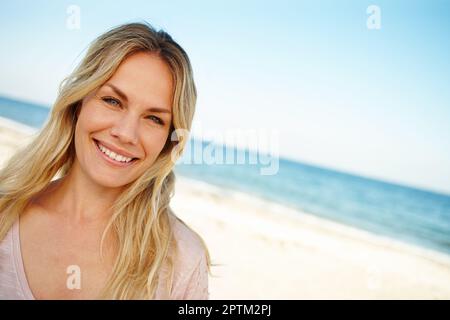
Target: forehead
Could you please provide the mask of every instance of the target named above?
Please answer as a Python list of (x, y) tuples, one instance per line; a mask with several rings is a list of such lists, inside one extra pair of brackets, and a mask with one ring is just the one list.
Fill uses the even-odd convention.
[[(167, 63), (155, 54), (146, 52), (140, 52), (132, 55), (124, 60), (113, 75), (106, 83), (111, 83), (125, 93), (130, 103), (141, 104), (148, 107), (154, 107), (165, 108), (171, 110), (173, 98), (174, 86), (172, 73)], [(105, 84), (102, 88), (110, 90)]]

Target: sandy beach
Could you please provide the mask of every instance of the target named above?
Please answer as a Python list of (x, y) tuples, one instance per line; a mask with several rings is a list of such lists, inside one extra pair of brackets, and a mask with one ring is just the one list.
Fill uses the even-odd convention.
[[(450, 256), (405, 244), (342, 225), (243, 194), (217, 188), (204, 183), (177, 176), (176, 194), (171, 204), (176, 214), (202, 235), (209, 247), (213, 263), (218, 264), (212, 268), (213, 275), (210, 279), (210, 299), (450, 299)], [(14, 122), (0, 119), (0, 168), (17, 148), (29, 141), (33, 131), (24, 126), (18, 126)]]

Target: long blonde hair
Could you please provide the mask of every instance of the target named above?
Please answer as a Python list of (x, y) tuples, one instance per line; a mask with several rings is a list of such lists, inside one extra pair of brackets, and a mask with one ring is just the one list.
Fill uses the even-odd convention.
[[(74, 136), (77, 115), (83, 98), (104, 84), (114, 73), (122, 61), (134, 53), (143, 51), (157, 54), (170, 67), (174, 81), (173, 119), (171, 133), (176, 129), (190, 130), (195, 108), (197, 94), (190, 62), (186, 52), (165, 32), (161, 30), (157, 31), (147, 23), (129, 23), (117, 27), (101, 35), (91, 43), (85, 57), (70, 75), (60, 84), (58, 96), (54, 104), (49, 118), (42, 129), (32, 141), (13, 155), (0, 172), (0, 240), (4, 238), (8, 231), (32, 198), (49, 185), (54, 177), (67, 175), (75, 159)], [(168, 263), (171, 276), (167, 281), (167, 289), (170, 291), (174, 267), (172, 253), (175, 247), (173, 233), (169, 217), (172, 213), (168, 204), (173, 194), (175, 177), (173, 171), (174, 161), (181, 156), (187, 139), (186, 135), (180, 136), (177, 142), (171, 141), (170, 134), (163, 150), (151, 168), (136, 180), (129, 184), (113, 205), (113, 213), (102, 235), (101, 249), (108, 230), (117, 238), (118, 249), (112, 272), (101, 294), (101, 298), (114, 299), (150, 299), (154, 297), (158, 283), (158, 276), (161, 272), (164, 263)], [(197, 234), (206, 251), (209, 270), (211, 263), (207, 247), (201, 237)]]

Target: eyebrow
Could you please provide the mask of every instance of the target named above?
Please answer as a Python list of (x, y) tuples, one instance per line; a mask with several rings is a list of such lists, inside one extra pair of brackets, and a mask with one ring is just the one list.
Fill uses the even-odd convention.
[[(111, 88), (117, 95), (128, 103), (128, 98), (126, 94), (116, 86), (110, 83), (107, 83), (103, 86), (107, 86)], [(166, 113), (171, 114), (171, 111), (164, 108), (152, 107), (150, 108), (148, 108), (147, 111), (162, 113)]]

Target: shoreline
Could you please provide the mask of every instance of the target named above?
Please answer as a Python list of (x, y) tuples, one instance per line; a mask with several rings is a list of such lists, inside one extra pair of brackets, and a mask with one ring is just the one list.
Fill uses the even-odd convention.
[[(288, 219), (294, 224), (299, 223), (304, 224), (321, 231), (334, 232), (336, 235), (348, 237), (354, 240), (365, 241), (381, 247), (386, 247), (400, 251), (406, 251), (419, 257), (425, 258), (447, 265), (450, 269), (450, 255), (443, 252), (426, 247), (396, 239), (385, 235), (381, 235), (370, 231), (322, 217), (294, 208), (289, 207), (279, 203), (267, 200), (255, 195), (250, 195), (246, 193), (220, 187), (213, 184), (178, 174), (175, 178), (181, 182), (176, 185), (183, 184), (182, 188), (185, 193), (188, 185), (195, 188), (197, 193), (211, 193), (212, 197), (222, 197), (224, 192), (227, 196), (231, 196), (236, 201), (241, 201), (264, 209), (261, 213), (266, 219), (275, 220), (280, 218), (284, 219)], [(273, 233), (272, 237), (280, 237), (280, 239), (292, 240), (296, 236), (291, 234), (291, 239), (284, 233)]]
[[(177, 176), (176, 192), (172, 202), (175, 213), (197, 231), (204, 238), (212, 255), (212, 262), (220, 265), (212, 269), (217, 277), (211, 279), (212, 287), (216, 289), (216, 294), (211, 295), (211, 299), (448, 299), (450, 295), (450, 258), (443, 254), (382, 237), (304, 213), (281, 211), (282, 206), (275, 206), (275, 211), (267, 208), (265, 201), (243, 195), (238, 199), (205, 192), (203, 183), (188, 178)], [(250, 288), (242, 284), (251, 281)], [(258, 279), (268, 284), (259, 283)]]
[(7, 129), (16, 131), (26, 135), (32, 135), (38, 132), (38, 129), (32, 127), (21, 123), (11, 119), (0, 116), (0, 127), (7, 128)]

